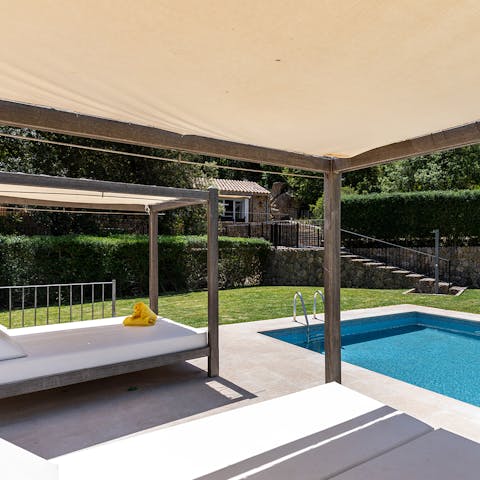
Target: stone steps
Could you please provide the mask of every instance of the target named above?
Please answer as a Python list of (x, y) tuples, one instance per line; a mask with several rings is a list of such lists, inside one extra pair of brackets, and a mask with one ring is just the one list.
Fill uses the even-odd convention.
[(373, 262), (373, 260), (366, 258), (357, 257), (355, 258), (351, 258), (350, 261), (354, 263), (369, 263)]
[[(435, 279), (426, 277), (420, 279), (416, 288), (419, 293), (430, 293), (434, 292), (435, 288)], [(438, 287), (438, 294), (449, 294), (450, 285), (445, 282), (439, 282)]]
[[(413, 289), (416, 293), (433, 294), (435, 291), (435, 280), (424, 275), (390, 265), (368, 258), (353, 254), (342, 248), (341, 258), (358, 266), (366, 269), (370, 269), (372, 275), (376, 271), (383, 272), (383, 280), (386, 288), (406, 288)], [(443, 294), (460, 295), (467, 287), (452, 286), (445, 282), (439, 282), (438, 287), (438, 293)]]
[(373, 262), (367, 262), (366, 261), (365, 266), (376, 267), (384, 266), (385, 264), (381, 262), (377, 262), (371, 261)]
[(425, 276), (421, 274), (414, 273), (410, 273), (406, 275), (406, 277), (414, 279), (420, 279), (418, 280), (425, 278)]
[(398, 268), (393, 266), (387, 265), (383, 265), (378, 267), (380, 269), (392, 271), (396, 271), (397, 269)]
[(452, 286), (451, 286), (449, 290), (449, 294), (457, 296), (464, 292), (467, 288), (468, 287)]

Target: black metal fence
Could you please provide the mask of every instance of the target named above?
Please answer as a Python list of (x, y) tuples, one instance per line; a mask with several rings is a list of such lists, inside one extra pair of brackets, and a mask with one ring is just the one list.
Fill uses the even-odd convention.
[(323, 245), (323, 226), (310, 222), (292, 221), (287, 220), (283, 221), (256, 222), (240, 223), (222, 223), (220, 233), (227, 236), (248, 237), (252, 237), (263, 238), (271, 242), (274, 247), (280, 247), (278, 246), (299, 248), (320, 247)]
[(276, 247), (280, 246), (300, 248), (319, 247), (323, 246), (323, 229), (318, 226), (301, 222), (273, 222), (271, 225), (271, 242)]
[[(260, 237), (270, 241), (274, 247), (288, 247), (299, 248), (322, 247), (324, 238), (323, 233), (323, 221), (318, 219), (309, 219), (305, 220), (289, 220), (241, 223), (221, 223), (221, 234), (227, 236), (250, 237)], [(436, 270), (436, 256), (431, 253), (381, 240), (354, 232), (342, 229), (342, 246), (352, 253), (390, 266), (435, 278)], [(438, 277), (440, 281), (450, 283), (450, 259), (438, 257)]]

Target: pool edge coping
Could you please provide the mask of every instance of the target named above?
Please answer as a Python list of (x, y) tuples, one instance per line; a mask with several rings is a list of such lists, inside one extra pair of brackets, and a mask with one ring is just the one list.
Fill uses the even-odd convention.
[[(468, 427), (474, 425), (480, 426), (480, 407), (429, 390), (347, 362), (342, 361), (342, 369), (344, 373), (344, 385), (357, 391), (414, 416), (436, 428), (442, 428), (462, 435), (480, 443), (480, 434), (469, 434)], [(389, 315), (401, 313), (423, 313), (436, 316), (447, 316), (462, 320), (480, 322), (480, 314), (408, 304), (385, 306), (341, 311), (341, 321), (366, 318), (374, 316)], [(262, 334), (268, 331), (291, 328), (302, 327), (300, 323), (294, 324), (293, 317), (280, 318), (256, 321), (251, 323), (257, 324), (254, 332)], [(285, 344), (289, 347), (301, 349), (315, 355), (315, 353), (296, 345), (287, 343), (282, 340), (266, 335), (270, 340)], [(321, 320), (312, 320), (311, 325), (323, 324), (323, 314), (318, 314)], [(432, 405), (432, 410), (427, 414), (423, 411), (427, 403)], [(273, 326), (270, 322), (276, 322), (277, 326)], [(283, 326), (277, 324), (284, 322)]]

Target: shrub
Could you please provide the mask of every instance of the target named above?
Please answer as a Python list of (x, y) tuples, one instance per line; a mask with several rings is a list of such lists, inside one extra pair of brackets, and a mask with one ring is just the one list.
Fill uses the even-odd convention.
[(362, 195), (348, 195), (342, 198), (342, 228), (385, 240), (412, 239), (429, 239), (433, 237), (432, 230), (439, 228), (442, 236), (457, 239), (467, 237), (480, 239), (480, 190), (461, 190), (459, 191), (433, 191), (402, 193), (386, 193)]
[[(0, 260), (3, 267), (0, 271), (0, 281), (2, 285), (16, 285), (104, 281), (117, 280), (117, 291), (119, 296), (144, 295), (148, 293), (148, 238), (144, 236), (127, 235), (106, 237), (95, 237), (81, 236), (36, 237), (14, 236), (0, 236)], [(160, 236), (159, 241), (159, 291), (170, 291), (198, 290), (206, 287), (207, 260), (207, 246), (206, 237), (193, 236), (189, 237), (176, 237)], [(260, 283), (269, 249), (269, 243), (261, 239), (240, 239), (225, 237), (219, 237), (219, 266), (220, 288), (236, 287)]]

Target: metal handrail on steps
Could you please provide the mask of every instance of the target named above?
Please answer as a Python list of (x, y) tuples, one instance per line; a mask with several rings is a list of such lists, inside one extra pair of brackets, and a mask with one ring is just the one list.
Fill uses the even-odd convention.
[[(368, 257), (388, 264), (403, 269), (430, 276), (438, 279), (440, 275), (450, 286), (450, 260), (438, 255), (439, 246), (438, 237), (436, 240), (436, 254), (433, 254), (396, 244), (376, 238), (343, 229), (342, 228), (340, 232), (381, 245), (378, 249), (384, 248), (383, 254), (372, 255), (368, 252)], [(363, 256), (367, 254), (362, 250), (374, 248), (371, 246), (366, 245), (364, 246), (347, 246), (345, 247), (349, 252)], [(412, 267), (411, 265), (412, 261), (406, 255), (412, 254), (427, 258), (431, 261), (425, 265), (425, 262), (415, 262), (415, 256), (412, 263), (417, 263)], [(440, 274), (440, 261), (442, 264), (442, 274)]]
[[(341, 229), (341, 232), (347, 233), (356, 236), (377, 242), (390, 246), (412, 252), (416, 253), (433, 258), (435, 257), (435, 255), (408, 247), (407, 247), (389, 242), (372, 237), (357, 233), (349, 230)], [(449, 259), (439, 257), (439, 260), (449, 261)]]

